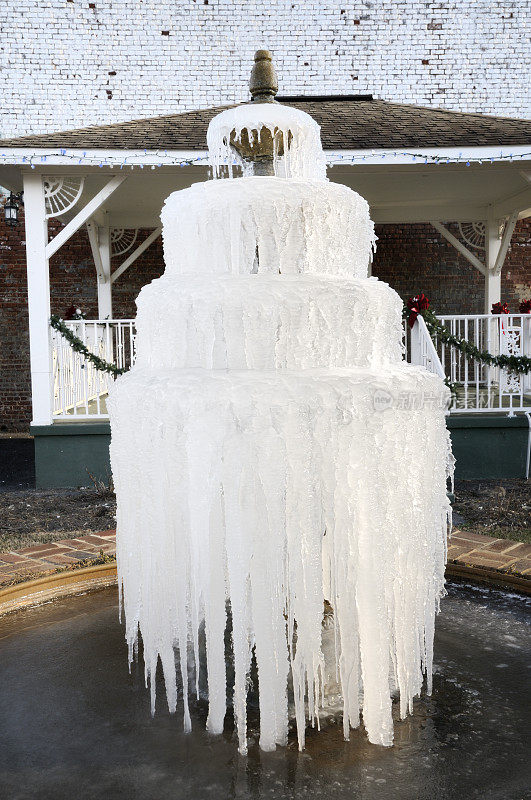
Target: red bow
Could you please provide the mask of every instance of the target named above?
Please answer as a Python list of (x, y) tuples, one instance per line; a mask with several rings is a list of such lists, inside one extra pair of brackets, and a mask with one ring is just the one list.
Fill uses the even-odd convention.
[(520, 313), (525, 314), (530, 314), (531, 312), (531, 299), (527, 299), (529, 300), (524, 300), (520, 302), (519, 309)]
[(70, 307), (65, 310), (64, 315), (64, 319), (67, 320), (72, 320), (76, 319), (76, 307), (72, 304)]
[(492, 305), (491, 313), (494, 314), (509, 314), (509, 309), (507, 303), (505, 303), (497, 302)]
[(429, 301), (425, 294), (422, 293), (417, 296), (408, 299), (406, 304), (411, 313), (409, 314), (408, 323), (412, 329), (420, 312), (429, 308)]

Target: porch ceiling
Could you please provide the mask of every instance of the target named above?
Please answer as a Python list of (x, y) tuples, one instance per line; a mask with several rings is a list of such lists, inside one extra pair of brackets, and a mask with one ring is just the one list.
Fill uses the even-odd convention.
[(502, 217), (517, 209), (521, 211), (531, 206), (531, 162), (521, 163), (475, 164), (468, 167), (464, 164), (399, 165), (337, 166), (329, 170), (329, 179), (349, 186), (366, 198), (370, 205), (372, 218), (378, 223), (400, 223), (438, 221), (473, 221), (486, 219), (489, 213)]
[[(349, 186), (368, 200), (375, 223), (403, 223), (437, 221), (466, 221), (485, 220), (490, 214), (501, 218), (515, 211), (531, 213), (531, 161), (480, 164), (393, 164), (342, 164), (330, 167), (328, 173), (330, 180)], [(208, 169), (202, 165), (181, 167), (172, 165), (152, 169), (136, 167), (123, 170), (90, 166), (49, 166), (35, 167), (45, 175), (83, 174), (86, 178), (82, 196), (71, 212), (60, 217), (66, 222), (92, 199), (113, 174), (127, 175), (127, 179), (105, 203), (108, 222), (112, 227), (139, 228), (153, 228), (160, 224), (159, 215), (165, 199), (172, 192), (208, 178)], [(22, 187), (22, 170), (28, 167), (0, 165), (0, 184), (17, 191)]]

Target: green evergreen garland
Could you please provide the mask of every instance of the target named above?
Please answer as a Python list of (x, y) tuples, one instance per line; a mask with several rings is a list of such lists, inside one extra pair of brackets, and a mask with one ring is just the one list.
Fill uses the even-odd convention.
[(120, 368), (113, 364), (104, 360), (90, 351), (82, 341), (65, 323), (58, 315), (52, 315), (50, 319), (51, 326), (60, 333), (69, 343), (74, 351), (83, 355), (85, 359), (91, 363), (97, 370), (111, 374), (116, 377), (126, 372), (126, 368)]
[[(420, 310), (432, 339), (436, 338), (445, 344), (451, 345), (465, 355), (479, 362), (495, 367), (505, 368), (512, 372), (527, 374), (531, 371), (531, 358), (524, 356), (518, 356), (502, 354), (498, 355), (493, 355), (487, 351), (482, 351), (467, 340), (456, 337), (439, 321), (434, 313), (428, 309)], [(406, 319), (412, 311), (405, 305), (403, 314)]]

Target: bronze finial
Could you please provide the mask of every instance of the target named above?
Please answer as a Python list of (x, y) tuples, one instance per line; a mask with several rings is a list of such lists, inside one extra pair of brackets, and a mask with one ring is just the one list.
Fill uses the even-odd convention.
[(251, 74), (249, 86), (253, 102), (275, 102), (274, 98), (278, 91), (278, 82), (275, 69), (272, 60), (272, 54), (267, 50), (256, 50), (254, 58), (255, 62)]
[[(244, 126), (237, 136), (234, 129), (230, 135), (230, 144), (243, 160), (252, 164), (253, 175), (275, 176), (274, 163), (274, 155), (281, 157), (284, 153), (284, 144), (282, 131), (275, 127), (273, 131), (266, 127), (261, 127), (259, 136), (249, 134), (249, 129)], [(274, 103), (276, 94), (278, 90), (278, 83), (270, 51), (261, 49), (256, 51), (254, 58), (255, 62), (252, 71), (249, 85), (252, 99), (255, 103)]]

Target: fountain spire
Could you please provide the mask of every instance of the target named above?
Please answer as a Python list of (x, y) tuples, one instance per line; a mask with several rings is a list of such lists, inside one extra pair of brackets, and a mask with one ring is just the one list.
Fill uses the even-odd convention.
[[(258, 137), (250, 139), (248, 131), (244, 129), (238, 137), (235, 131), (231, 131), (230, 140), (231, 146), (239, 155), (242, 159), (252, 165), (252, 171), (253, 175), (270, 176), (275, 176), (274, 163), (275, 146), (278, 155), (283, 155), (284, 145), (281, 132), (276, 135), (279, 140), (275, 143), (273, 133), (267, 129), (263, 129)], [(251, 101), (257, 104), (270, 103), (276, 103), (275, 96), (278, 91), (278, 81), (270, 50), (260, 49), (255, 52), (254, 61), (249, 83)]]
[(275, 97), (278, 92), (278, 81), (274, 65), (272, 61), (272, 55), (270, 51), (263, 49), (255, 51), (254, 62), (251, 74), (249, 85), (250, 92), (252, 97), (252, 102), (262, 103), (269, 102), (276, 102)]

